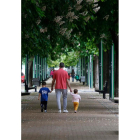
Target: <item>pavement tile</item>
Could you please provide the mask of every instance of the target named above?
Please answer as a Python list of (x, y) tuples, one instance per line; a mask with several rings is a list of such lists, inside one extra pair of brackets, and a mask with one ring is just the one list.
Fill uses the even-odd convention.
[[(67, 108), (69, 112), (70, 113), (57, 113), (57, 109), (56, 98), (54, 91), (53, 92), (49, 94), (48, 107), (47, 113), (41, 112), (40, 109), (40, 103), (37, 99), (38, 97), (38, 93), (31, 92), (31, 94), (26, 96), (22, 96), (21, 99), (22, 114), (20, 115), (22, 116), (21, 125), (22, 128), (21, 135), (22, 140), (118, 140), (118, 104), (113, 102), (108, 99), (102, 99), (102, 94), (101, 96), (96, 94), (95, 95), (93, 91), (89, 92), (85, 91), (89, 91), (89, 87), (86, 86), (81, 83), (74, 82), (69, 83), (71, 84), (72, 89), (76, 88), (78, 89), (82, 99), (79, 105), (79, 107), (77, 113), (74, 113), (74, 110), (72, 102), (72, 98), (70, 94), (68, 92), (68, 101)], [(52, 79), (50, 78), (47, 82), (48, 87), (50, 88)], [(61, 100), (61, 106), (63, 103), (61, 98)], [(80, 91), (85, 90), (84, 93)], [(38, 89), (39, 91), (39, 86)]]

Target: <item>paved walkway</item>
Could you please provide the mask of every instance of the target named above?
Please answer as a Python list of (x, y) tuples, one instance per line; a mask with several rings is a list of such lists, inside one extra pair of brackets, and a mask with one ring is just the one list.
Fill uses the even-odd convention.
[[(72, 91), (75, 87), (76, 88), (78, 89), (82, 99), (80, 103), (79, 108), (77, 113), (74, 113), (73, 105), (71, 100), (73, 100), (69, 92), (68, 95), (68, 103), (67, 108), (69, 112), (70, 113), (57, 113), (57, 108), (56, 99), (54, 91), (53, 92), (49, 94), (48, 108), (47, 113), (41, 112), (40, 110), (39, 101), (37, 100), (38, 96), (38, 93), (34, 93), (33, 90), (30, 95), (24, 96), (21, 97), (22, 105), (22, 127), (21, 131), (22, 136), (22, 140), (118, 140), (118, 104), (111, 101), (107, 98), (108, 99), (102, 99), (102, 95), (100, 95), (93, 90), (89, 90), (89, 87), (81, 85), (83, 84), (78, 82), (77, 82), (71, 83)], [(51, 82), (51, 77), (47, 82), (48, 87), (50, 88)], [(61, 103), (63, 103), (62, 100), (61, 98)]]

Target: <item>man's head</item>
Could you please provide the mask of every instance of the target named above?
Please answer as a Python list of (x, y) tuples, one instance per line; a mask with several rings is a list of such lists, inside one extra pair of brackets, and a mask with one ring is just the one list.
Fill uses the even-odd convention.
[(64, 63), (62, 61), (59, 65), (60, 68), (63, 68), (64, 67)]

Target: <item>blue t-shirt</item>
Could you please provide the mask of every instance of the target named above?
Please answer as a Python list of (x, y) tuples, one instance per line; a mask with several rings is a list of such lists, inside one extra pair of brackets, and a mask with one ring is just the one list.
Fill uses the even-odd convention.
[(48, 101), (48, 93), (50, 92), (49, 88), (45, 87), (42, 87), (39, 91), (39, 92), (41, 95), (41, 101)]

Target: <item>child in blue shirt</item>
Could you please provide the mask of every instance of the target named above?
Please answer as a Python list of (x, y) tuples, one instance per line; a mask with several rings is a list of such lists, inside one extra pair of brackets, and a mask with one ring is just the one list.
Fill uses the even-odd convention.
[(51, 90), (50, 92), (49, 88), (46, 87), (46, 82), (42, 82), (42, 87), (39, 91), (38, 101), (39, 100), (41, 95), (41, 112), (43, 112), (43, 106), (44, 108), (44, 112), (47, 112), (47, 107), (48, 95), (49, 91), (51, 94)]

